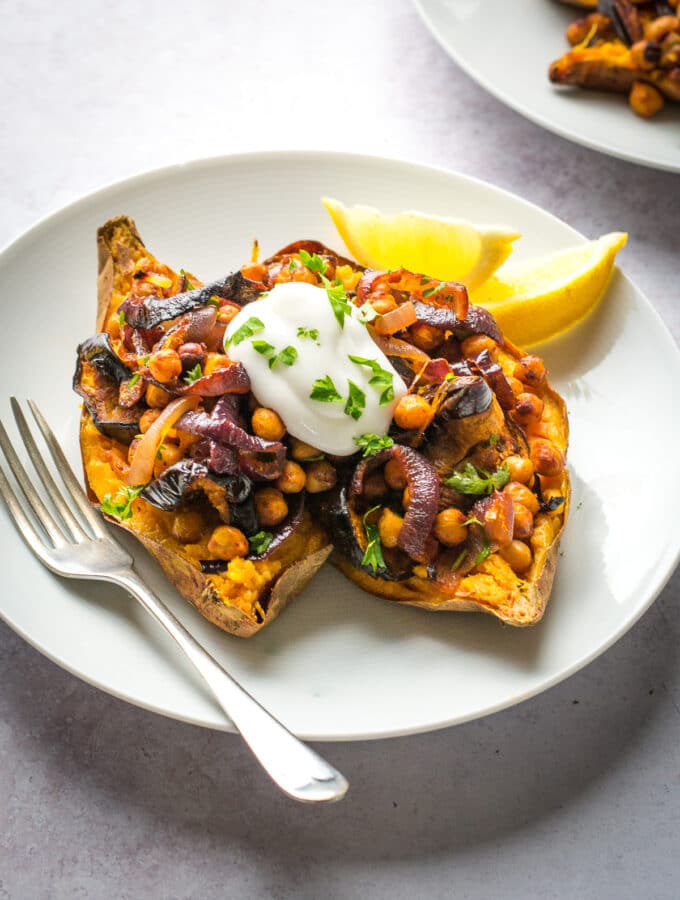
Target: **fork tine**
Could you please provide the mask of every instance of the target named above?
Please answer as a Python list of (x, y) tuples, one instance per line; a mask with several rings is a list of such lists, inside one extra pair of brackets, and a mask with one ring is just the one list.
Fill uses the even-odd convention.
[(9, 513), (29, 548), (33, 552), (47, 565), (51, 568), (44, 537), (38, 531), (24, 510), (5, 474), (0, 466), (0, 495), (3, 499)]
[(33, 486), (23, 465), (17, 456), (2, 422), (0, 422), (0, 446), (15, 477), (28, 503), (40, 524), (51, 540), (54, 547), (65, 547), (68, 543), (52, 514), (46, 507), (38, 493)]
[(87, 521), (96, 537), (110, 540), (110, 537), (102, 525), (100, 517), (89, 501), (65, 456), (53, 432), (34, 401), (28, 399), (28, 404), (35, 420), (45, 440), (62, 479), (74, 502)]
[(89, 537), (65, 501), (46, 465), (28, 426), (26, 419), (15, 397), (11, 397), (10, 401), (16, 422), (32, 463), (64, 524), (72, 539), (76, 540)]

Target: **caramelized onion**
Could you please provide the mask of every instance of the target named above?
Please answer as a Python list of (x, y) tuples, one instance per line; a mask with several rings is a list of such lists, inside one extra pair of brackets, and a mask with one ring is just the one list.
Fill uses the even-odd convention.
[(374, 325), (376, 333), (380, 335), (391, 335), (397, 332), (405, 329), (416, 322), (417, 318), (413, 302), (407, 301), (396, 308), (377, 318)]

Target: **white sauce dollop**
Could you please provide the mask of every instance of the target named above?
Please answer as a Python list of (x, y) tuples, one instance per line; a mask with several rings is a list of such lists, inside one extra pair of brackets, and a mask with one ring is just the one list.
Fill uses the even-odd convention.
[[(346, 315), (341, 329), (324, 288), (301, 282), (291, 282), (276, 286), (263, 298), (244, 307), (229, 324), (225, 336), (225, 349), (230, 358), (241, 362), (249, 375), (253, 391), (259, 403), (278, 412), (290, 434), (324, 452), (340, 456), (353, 454), (359, 449), (354, 439), (366, 433), (382, 435), (388, 431), (397, 401), (408, 392), (404, 382), (371, 338), (355, 307), (350, 315)], [(349, 360), (350, 355), (371, 359), (392, 375), (394, 399), (384, 405), (379, 404), (383, 388), (368, 384), (374, 374), (369, 367)], [(343, 401), (324, 402), (310, 398), (315, 381), (329, 376)], [(365, 394), (365, 408), (357, 420), (344, 412), (349, 392), (349, 379)], [(257, 352), (252, 342), (264, 341), (273, 346), (277, 354), (289, 346), (298, 352), (292, 366), (278, 360), (271, 370), (268, 363), (275, 351)], [(252, 318), (259, 319), (265, 327), (236, 343), (228, 343), (229, 339)], [(317, 330), (316, 338), (298, 335), (298, 329)]]

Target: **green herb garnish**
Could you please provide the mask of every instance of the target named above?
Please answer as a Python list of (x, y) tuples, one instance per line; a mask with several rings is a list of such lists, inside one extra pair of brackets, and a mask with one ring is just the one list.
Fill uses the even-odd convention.
[(500, 439), (500, 435), (493, 433), (495, 434), (491, 434), (488, 440), (488, 443), (490, 447), (495, 447), (498, 443)]
[(184, 276), (185, 282), (185, 289), (190, 291), (195, 289), (197, 287), (189, 279), (185, 271), (182, 267), (180, 270), (180, 274)]
[(138, 373), (134, 373), (128, 381), (128, 387), (130, 388), (134, 386), (139, 380), (141, 375), (137, 372)]
[(265, 531), (260, 531), (248, 538), (251, 552), (257, 555), (264, 553), (267, 550), (273, 539), (273, 534)]
[(375, 574), (378, 569), (385, 569), (385, 564), (382, 551), (379, 530), (377, 526), (367, 522), (367, 517), (380, 507), (376, 506), (368, 510), (363, 517), (363, 522), (368, 543), (362, 561), (362, 565), (369, 566)]
[(222, 305), (220, 298), (213, 294), (208, 301), (208, 305), (213, 305), (216, 309), (220, 309)]
[(299, 338), (312, 340), (318, 343), (319, 332), (318, 329), (311, 329), (299, 326), (297, 330), (297, 335)]
[(297, 351), (293, 346), (288, 345), (275, 356), (269, 359), (269, 368), (271, 369), (279, 362), (287, 366), (292, 366), (297, 359), (298, 355)]
[(186, 372), (183, 378), (184, 382), (188, 384), (191, 384), (203, 376), (203, 372), (201, 364), (197, 363), (194, 367)]
[(345, 414), (350, 416), (357, 421), (362, 416), (366, 403), (366, 396), (359, 386), (350, 380), (348, 380), (349, 390), (349, 395), (344, 410)]
[(298, 269), (298, 264), (296, 260), (293, 258), (291, 258), (288, 267), (289, 272), (293, 272), (297, 267)]
[(370, 301), (366, 301), (359, 309), (359, 319), (363, 324), (367, 324), (371, 322), (376, 318), (378, 314)]
[(125, 312), (124, 310), (120, 310), (118, 315), (118, 319), (119, 325), (122, 328), (126, 323), (126, 319)]
[(394, 400), (393, 373), (381, 367), (376, 359), (370, 359), (352, 355), (347, 357), (353, 362), (359, 365), (366, 366), (373, 372), (372, 376), (369, 380), (369, 384), (373, 386), (381, 392), (379, 403), (384, 406)]
[(255, 350), (262, 355), (269, 356), (275, 353), (275, 347), (271, 344), (266, 341), (262, 340), (252, 340), (252, 345)]
[(440, 291), (444, 287), (445, 283), (443, 282), (437, 285), (426, 289), (422, 292), (422, 297), (427, 298)]
[(162, 441), (156, 453), (156, 459), (158, 460), (162, 460), (163, 456), (163, 452), (166, 448), (166, 444)]
[(467, 553), (467, 549), (463, 549), (457, 557), (451, 567), (451, 571), (455, 571), (460, 568)]
[(264, 323), (258, 318), (253, 316), (247, 319), (225, 342), (225, 348), (232, 344), (237, 345), (246, 339), (264, 330)]
[(140, 494), (147, 485), (141, 485), (136, 487), (122, 486), (113, 500), (111, 494), (105, 495), (100, 505), (101, 512), (121, 520), (126, 520), (132, 517), (132, 511), (131, 507), (133, 502)]
[(491, 546), (487, 541), (484, 545), (475, 559), (474, 566), (477, 566), (489, 556), (491, 552)]
[(491, 494), (495, 490), (499, 490), (507, 484), (510, 479), (508, 465), (504, 462), (493, 474), (478, 468), (468, 461), (462, 471), (454, 471), (450, 477), (446, 479), (445, 484), (452, 487), (461, 493), (478, 496)]
[(299, 253), (302, 264), (311, 271), (324, 275), (327, 269), (327, 264), (322, 258), (315, 253), (310, 254), (302, 248)]
[(336, 388), (330, 376), (327, 375), (322, 378), (314, 381), (309, 398), (322, 402), (342, 402), (343, 398)]
[(337, 279), (333, 285), (323, 274), (319, 274), (324, 286), (336, 320), (342, 329), (344, 326), (344, 319), (346, 315), (351, 315), (351, 304), (342, 283)]
[(363, 449), (363, 457), (374, 455), (381, 450), (393, 446), (394, 442), (392, 438), (387, 435), (380, 436), (374, 433), (366, 433), (354, 438), (354, 442), (359, 447)]

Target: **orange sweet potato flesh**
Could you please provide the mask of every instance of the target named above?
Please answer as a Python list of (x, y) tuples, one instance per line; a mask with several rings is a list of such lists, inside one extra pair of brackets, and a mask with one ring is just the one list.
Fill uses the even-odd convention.
[[(196, 543), (184, 544), (175, 538), (172, 527), (175, 513), (162, 511), (138, 498), (132, 505), (132, 517), (123, 521), (107, 517), (113, 523), (131, 532), (158, 562), (173, 585), (204, 617), (223, 630), (240, 637), (250, 637), (275, 618), (305, 586), (326, 560), (332, 549), (325, 531), (305, 513), (300, 527), (265, 560), (233, 559), (223, 574), (203, 574), (198, 560), (211, 556), (207, 549), (210, 528)], [(157, 263), (144, 245), (131, 218), (121, 216), (108, 221), (97, 231), (99, 265), (98, 286), (97, 331), (115, 330), (116, 310), (129, 292), (134, 265), (143, 257)], [(102, 434), (95, 426), (87, 410), (83, 409), (80, 428), (80, 445), (87, 489), (91, 500), (98, 505), (108, 493), (113, 497), (124, 484), (128, 449), (125, 445)]]

